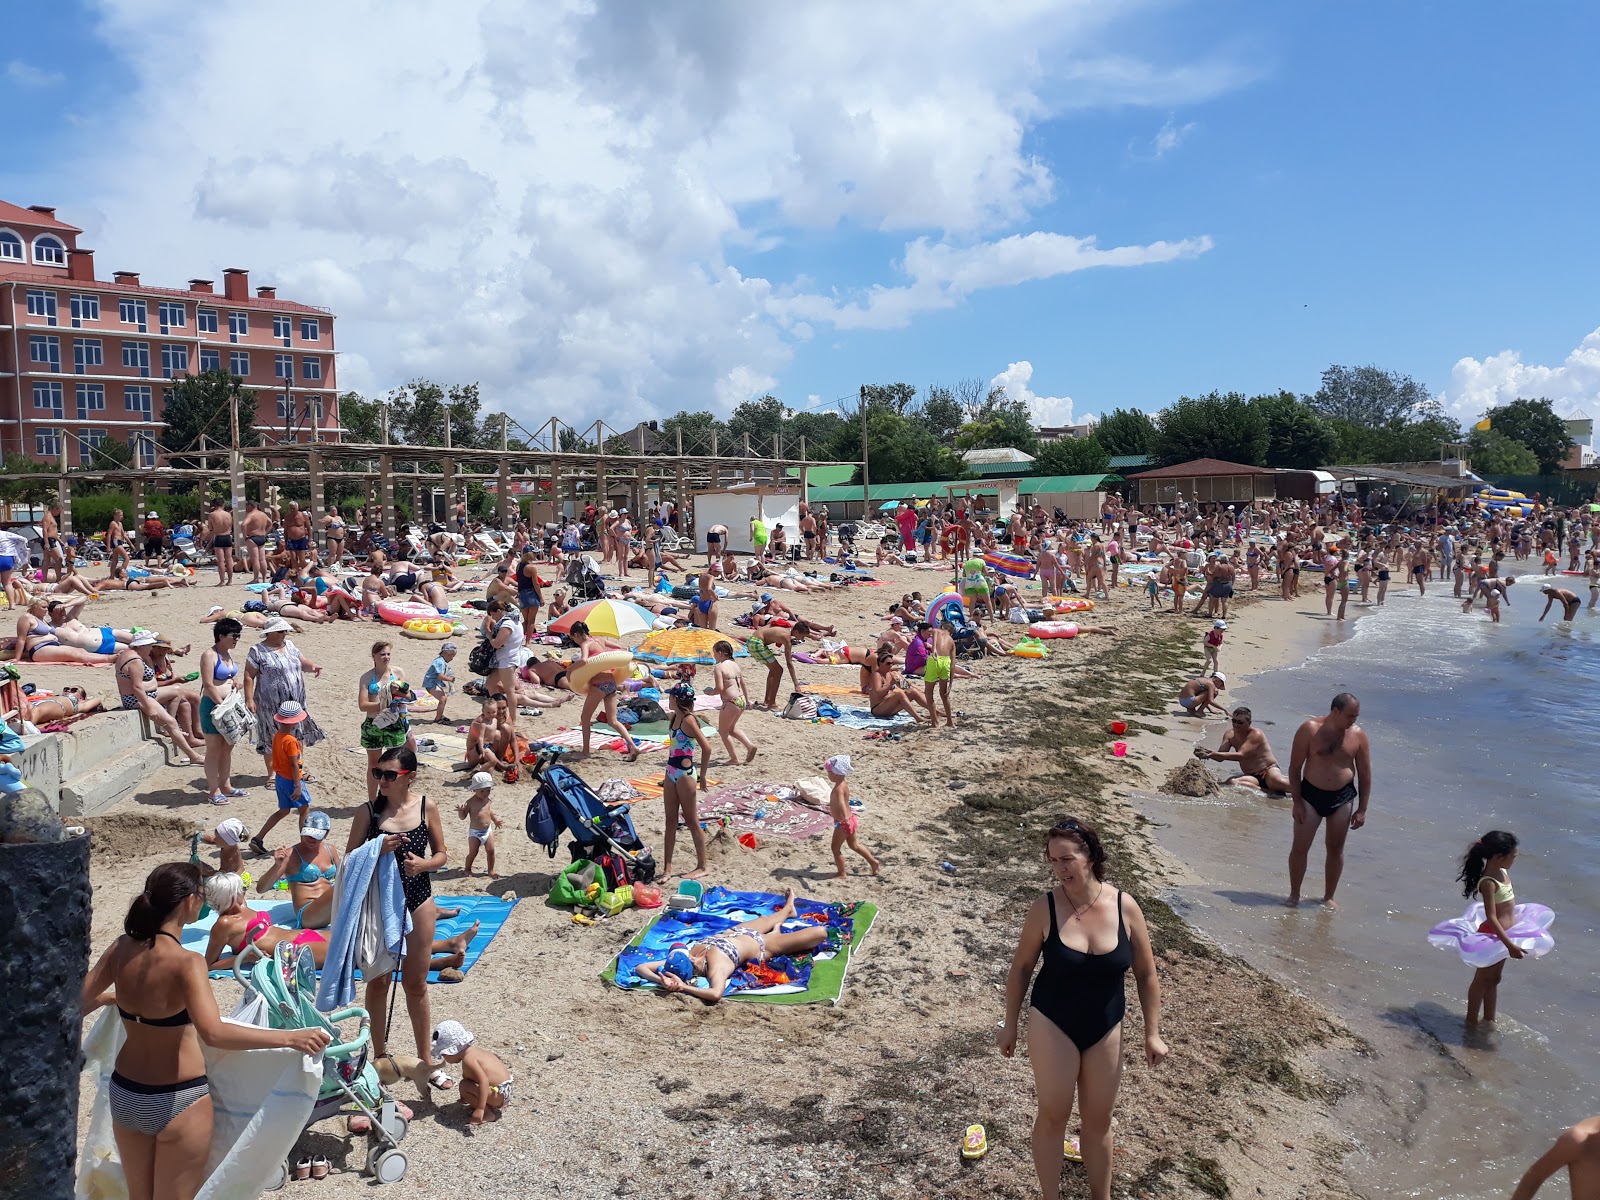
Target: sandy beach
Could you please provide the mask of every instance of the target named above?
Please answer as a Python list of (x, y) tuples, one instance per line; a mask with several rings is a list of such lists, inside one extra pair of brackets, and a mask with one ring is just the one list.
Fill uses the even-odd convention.
[[(527, 789), (496, 788), (501, 880), (462, 876), (466, 831), (449, 810), (464, 794), (460, 778), (425, 769), (422, 785), (445, 806), (452, 865), (435, 877), (437, 894), (509, 893), (525, 899), (463, 983), (433, 988), (433, 1020), (458, 1019), (515, 1066), (523, 1097), (501, 1122), (470, 1131), (451, 1094), (396, 1090), (418, 1113), (406, 1144), (412, 1166), (401, 1189), (532, 1189), (565, 1196), (983, 1196), (1027, 1194), (1034, 1185), (1027, 1145), (1033, 1083), (1022, 1054), (1007, 1062), (992, 1048), (1007, 964), (1026, 907), (1049, 881), (1038, 837), (1068, 812), (1101, 824), (1111, 852), (1110, 880), (1137, 896), (1155, 932), (1171, 1058), (1155, 1073), (1129, 1058), (1117, 1115), (1118, 1194), (1345, 1196), (1336, 1165), (1350, 1145), (1328, 1112), (1340, 1088), (1322, 1064), (1355, 1044), (1327, 1014), (1190, 932), (1158, 898), (1162, 887), (1183, 877), (1183, 864), (1153, 849), (1136, 798), (1187, 758), (1202, 725), (1170, 703), (1186, 673), (1199, 669), (1202, 621), (1149, 613), (1143, 592), (1121, 587), (1093, 616), (1119, 633), (1055, 643), (1049, 660), (989, 659), (956, 688), (959, 728), (908, 731), (902, 741), (866, 740), (862, 732), (750, 713), (744, 721), (762, 749), (752, 765), (714, 769), (723, 781), (783, 783), (816, 773), (826, 753), (851, 752), (863, 841), (884, 859), (878, 879), (852, 860), (849, 880), (833, 881), (826, 840), (765, 842), (751, 851), (727, 836), (712, 839), (710, 883), (878, 904), (882, 913), (854, 962), (839, 1005), (781, 1009), (729, 1001), (713, 1009), (679, 998), (616, 992), (598, 975), (644, 921), (637, 909), (590, 928), (542, 902), (559, 867), (519, 832)], [(274, 804), (250, 755), (237, 756), (250, 796), (221, 809), (206, 804), (198, 769), (169, 766), (94, 828), (95, 952), (115, 937), (128, 902), (154, 864), (187, 856), (188, 833), (235, 814), (256, 830)], [(308, 682), (309, 708), (330, 737), (306, 754), (340, 846), (363, 793), (354, 690), (371, 642), (390, 628), (312, 625), (293, 639), (325, 672)], [(1238, 678), (1301, 655), (1320, 633), (1288, 604), (1243, 602), (1232, 617), (1222, 666)], [(94, 620), (154, 626), (198, 655), (210, 630), (196, 621), (220, 592), (205, 582), (189, 590), (104, 597), (89, 608)], [(887, 605), (914, 588), (931, 597), (944, 583), (936, 571), (885, 568), (886, 585), (794, 598), (798, 611), (837, 624), (843, 636), (878, 632)], [(328, 1192), (369, 1187), (338, 1121), (308, 1132), (301, 1149), (333, 1159)], [(110, 684), (102, 669), (42, 667), (29, 673), (41, 686)], [(642, 773), (604, 750), (573, 765), (590, 782)], [(970, 1122), (985, 1122), (993, 1149), (980, 1164), (963, 1164), (955, 1151)], [(397, 666), (420, 679), (431, 645), (397, 638)], [(660, 848), (661, 802), (642, 799), (633, 809), (647, 843)], [(521, 723), (536, 734), (576, 721), (576, 702)], [(1128, 758), (1110, 757), (1110, 717), (1133, 721)], [(849, 684), (855, 668), (808, 666), (802, 682)], [(1131, 1005), (1124, 1046), (1138, 1045), (1137, 1005)], [(225, 1012), (238, 997), (234, 983), (215, 984)], [(396, 1049), (410, 1050), (402, 1016), (396, 1023)]]

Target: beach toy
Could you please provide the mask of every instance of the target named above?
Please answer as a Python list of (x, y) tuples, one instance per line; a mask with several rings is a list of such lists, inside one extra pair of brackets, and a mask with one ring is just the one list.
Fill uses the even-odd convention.
[(1036, 573), (1036, 565), (1032, 559), (1024, 555), (990, 551), (981, 556), (983, 563), (998, 572), (1011, 577), (1024, 578), (1032, 578)]
[(402, 634), (417, 638), (432, 640), (441, 640), (451, 636), (455, 627), (450, 620), (436, 618), (413, 618), (405, 622), (401, 627)]
[[(1465, 964), (1476, 968), (1487, 967), (1509, 958), (1509, 952), (1499, 938), (1485, 931), (1486, 913), (1482, 901), (1474, 901), (1462, 916), (1439, 923), (1426, 935), (1430, 944), (1443, 949), (1455, 948)], [(1509, 939), (1529, 957), (1542, 957), (1554, 948), (1553, 936), (1547, 931), (1556, 916), (1548, 907), (1536, 904), (1516, 904), (1513, 910), (1512, 924), (1505, 930)]]
[(609, 674), (620, 684), (628, 680), (632, 672), (632, 656), (628, 650), (605, 651), (571, 667), (569, 673), (569, 684), (574, 693), (582, 694), (593, 680), (602, 675)]
[(1122, 741), (1115, 741), (1112, 746), (1112, 756), (1120, 758), (1126, 756), (1128, 747), (1126, 742)]
[(439, 614), (433, 606), (414, 600), (385, 599), (378, 602), (377, 611), (379, 618), (383, 621), (403, 628), (410, 620), (440, 620)]
[(1027, 637), (1020, 640), (1013, 648), (1011, 652), (1013, 656), (1028, 658), (1040, 659), (1048, 657), (1049, 650), (1040, 639)]
[(1126, 722), (1122, 720), (1114, 720), (1110, 722), (1110, 732), (1116, 735), (1121, 735), (1126, 733), (1128, 727)]
[(755, 834), (751, 832), (746, 832), (739, 835), (738, 840), (739, 844), (749, 849), (754, 850), (758, 848), (759, 844), (758, 840)]
[[(936, 627), (944, 620), (949, 619), (959, 624), (964, 622), (964, 609), (960, 595), (952, 591), (942, 593), (930, 603), (927, 612), (927, 621)], [(953, 606), (954, 613), (946, 612)]]
[(650, 885), (640, 884), (633, 884), (633, 899), (636, 907), (650, 909), (662, 907), (664, 897), (661, 889)]
[(1044, 639), (1069, 638), (1077, 636), (1079, 629), (1075, 623), (1060, 621), (1040, 621), (1031, 623), (1028, 627), (1028, 634), (1033, 637)]
[(1092, 611), (1096, 603), (1091, 599), (1076, 597), (1054, 596), (1047, 596), (1042, 599), (1042, 604), (1061, 612)]

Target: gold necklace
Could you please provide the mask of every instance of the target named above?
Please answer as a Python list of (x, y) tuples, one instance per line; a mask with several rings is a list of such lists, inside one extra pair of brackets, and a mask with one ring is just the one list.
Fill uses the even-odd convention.
[[(1090, 910), (1097, 902), (1099, 897), (1103, 890), (1104, 886), (1102, 882), (1091, 899), (1082, 907), (1072, 906), (1072, 910), (1067, 919), (1069, 921), (1078, 917), (1081, 913)], [(1070, 896), (1067, 903), (1071, 906)], [(1066, 891), (1063, 889), (1064, 897)]]

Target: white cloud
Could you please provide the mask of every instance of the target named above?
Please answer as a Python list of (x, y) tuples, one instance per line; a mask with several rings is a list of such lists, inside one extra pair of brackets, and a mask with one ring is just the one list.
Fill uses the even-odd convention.
[(1178, 126), (1174, 117), (1170, 115), (1147, 145), (1134, 144), (1130, 146), (1130, 156), (1145, 161), (1158, 161), (1180, 146), (1198, 126), (1196, 122), (1188, 122)]
[[(837, 330), (894, 328), (980, 292), (1100, 266), (1132, 266), (1190, 257), (1210, 248), (1206, 237), (1100, 249), (1094, 238), (1028, 228), (1029, 215), (1054, 196), (1066, 163), (1044, 163), (1034, 150), (1039, 123), (1097, 105), (1188, 105), (1240, 85), (1246, 75), (1228, 62), (1153, 63), (1126, 52), (1128, 16), (1143, 7), (1105, 0), (1027, 0), (978, 10), (957, 0), (921, 0), (891, 7), (829, 0), (799, 5), (755, 5), (729, 0), (635, 6), (571, 0), (484, 0), (192, 6), (176, 0), (100, 0), (102, 37), (132, 75), (117, 112), (83, 128), (75, 160), (96, 164), (72, 196), (53, 189), (65, 218), (90, 227), (84, 244), (159, 283), (242, 265), (286, 295), (336, 310), (341, 386), (390, 387), (419, 374), (481, 382), (488, 402), (529, 423), (555, 414), (624, 424), (659, 411), (727, 405), (779, 386), (794, 349), (824, 323)], [(896, 235), (900, 278), (843, 295), (822, 283), (745, 274), (733, 264), (800, 233), (835, 232)], [(215, 94), (214, 62), (293, 63), (279, 85), (230, 91), (225, 121), (192, 97)], [(159, 161), (168, 187), (148, 187), (148, 162)]]
[(1033, 415), (1035, 426), (1061, 426), (1074, 424), (1073, 401), (1070, 397), (1039, 396), (1029, 387), (1034, 371), (1031, 361), (1023, 360), (1010, 363), (1006, 369), (993, 377), (989, 384), (990, 389), (1003, 388), (1010, 398), (1020, 400), (1028, 406)]
[(64, 81), (64, 74), (39, 68), (20, 60), (12, 59), (5, 64), (4, 74), (7, 81), (21, 88), (36, 89), (52, 87)]
[(1462, 421), (1476, 421), (1490, 408), (1521, 398), (1551, 400), (1557, 412), (1569, 417), (1580, 411), (1600, 417), (1600, 328), (1588, 334), (1558, 367), (1523, 363), (1520, 352), (1509, 349), (1481, 360), (1464, 356), (1453, 366), (1450, 382), (1441, 398), (1450, 412)]

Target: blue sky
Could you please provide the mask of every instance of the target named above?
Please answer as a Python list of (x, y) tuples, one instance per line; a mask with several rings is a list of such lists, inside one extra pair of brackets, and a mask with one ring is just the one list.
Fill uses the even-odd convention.
[[(341, 384), (375, 391), (417, 376), (481, 380), (492, 404), (532, 420), (571, 409), (616, 421), (731, 403), (769, 388), (797, 406), (852, 394), (862, 382), (1007, 377), (1048, 421), (1129, 404), (1150, 409), (1209, 388), (1312, 390), (1328, 362), (1371, 363), (1417, 375), (1463, 417), (1522, 393), (1600, 413), (1600, 257), (1590, 230), (1600, 170), (1591, 152), (1600, 8), (1576, 4), (1506, 10), (1495, 4), (1018, 3), (1003, 22), (977, 21), (964, 5), (816, 6), (780, 14), (712, 4), (661, 4), (645, 29), (604, 14), (508, 3), (245, 7), (195, 14), (174, 2), (36, 6), (14, 17), (0, 96), (11, 114), (0, 195), (19, 204), (53, 202), (99, 252), (102, 272), (130, 265), (163, 284), (241, 264), (288, 294), (338, 311)], [(1084, 246), (1127, 247), (1136, 265), (1080, 269)], [(222, 90), (243, 46), (259, 86), (230, 100)], [(313, 13), (329, 44), (311, 47), (295, 31)]]

